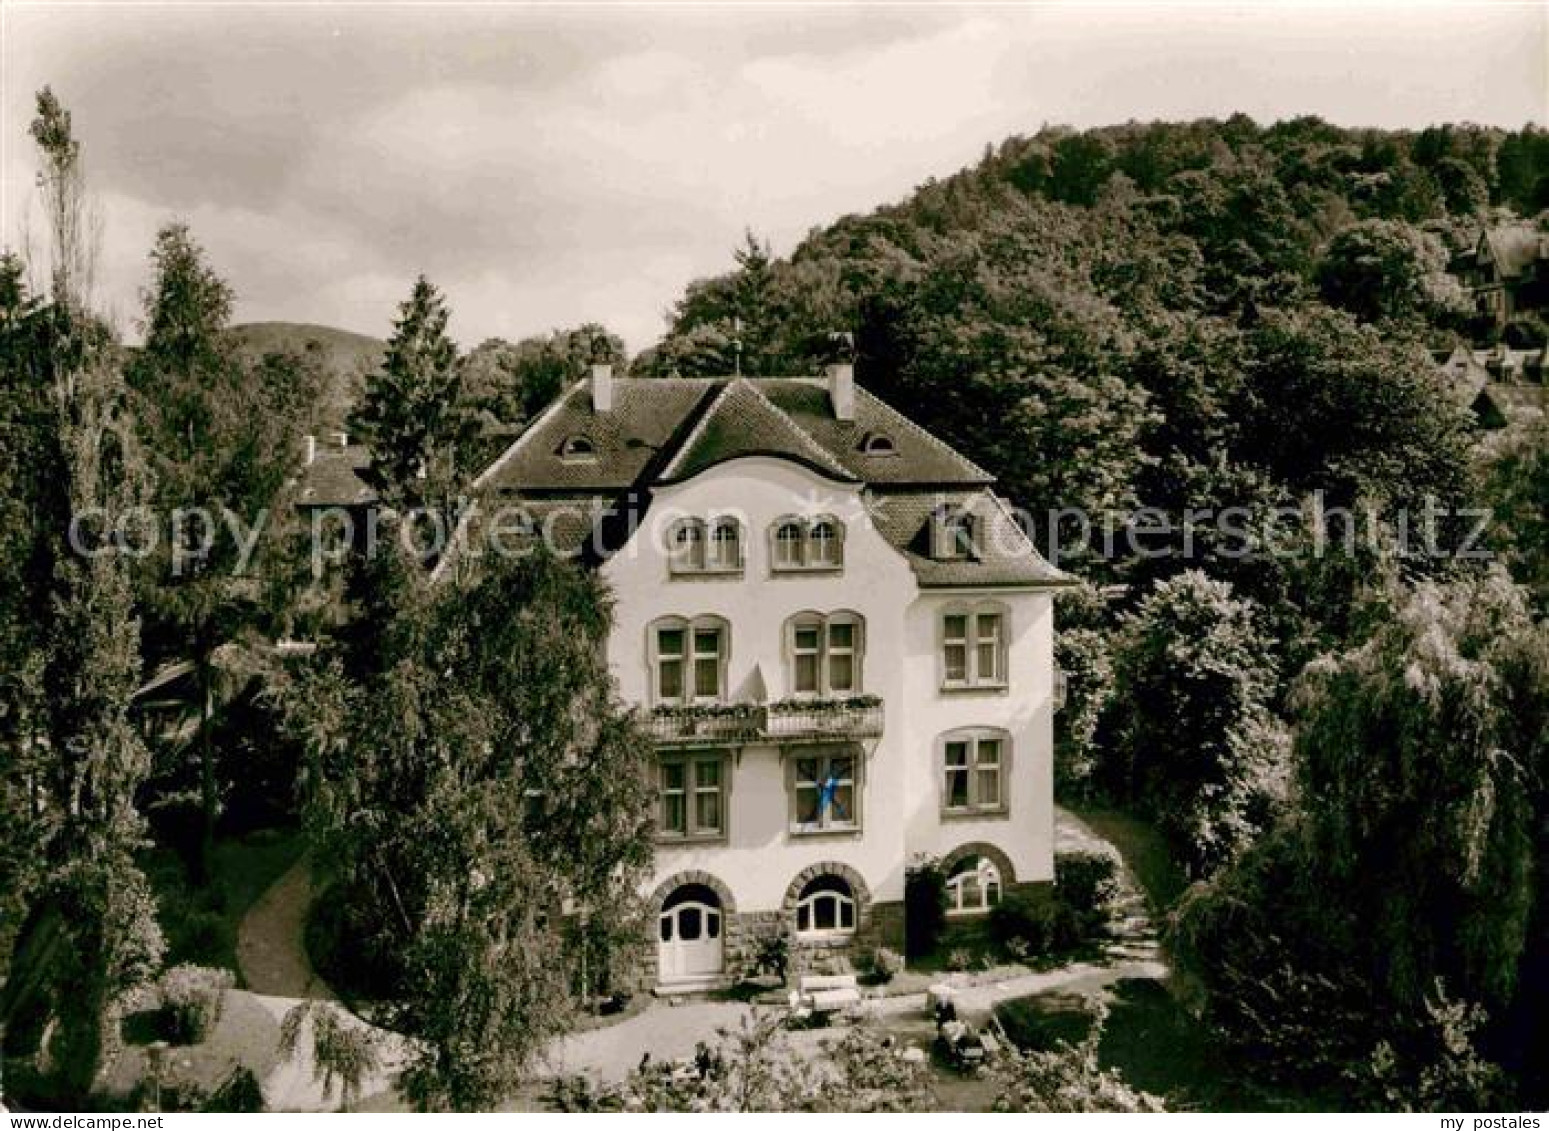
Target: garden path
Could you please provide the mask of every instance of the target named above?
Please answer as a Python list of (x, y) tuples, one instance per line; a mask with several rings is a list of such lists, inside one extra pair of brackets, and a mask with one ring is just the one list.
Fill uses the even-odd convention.
[(314, 895), (309, 856), (303, 855), (252, 906), (240, 924), (237, 948), (238, 960), (246, 987), (256, 994), (298, 999), (335, 1000), (336, 996), (312, 967), (305, 948), (306, 916)]

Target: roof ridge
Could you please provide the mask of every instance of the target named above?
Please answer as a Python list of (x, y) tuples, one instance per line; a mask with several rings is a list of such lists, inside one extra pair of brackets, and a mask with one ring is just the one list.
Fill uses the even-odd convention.
[(782, 427), (794, 436), (808, 458), (819, 467), (845, 480), (852, 480), (856, 477), (809, 433), (758, 389), (756, 383), (745, 376), (738, 376), (727, 382), (704, 412), (658, 476), (662, 481), (676, 478), (681, 472), (684, 463), (724, 405), (728, 404), (734, 395), (745, 393), (755, 399), (762, 409), (772, 414)]

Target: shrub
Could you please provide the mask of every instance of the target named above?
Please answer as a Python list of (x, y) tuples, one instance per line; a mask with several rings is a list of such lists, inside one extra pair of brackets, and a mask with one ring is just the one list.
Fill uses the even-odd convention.
[(1015, 892), (1007, 896), (990, 913), (990, 930), (995, 939), (1012, 954), (1017, 954), (1018, 939), (1027, 956), (1053, 954), (1073, 948), (1082, 938), (1081, 926), (1075, 914), (1067, 904), (1044, 893)]
[(1109, 919), (1120, 894), (1118, 861), (1111, 853), (1079, 851), (1057, 854), (1055, 861), (1055, 887), (1057, 897), (1069, 907), (1080, 921), (1085, 932), (1089, 933)]
[(771, 974), (779, 978), (782, 983), (786, 981), (789, 962), (789, 943), (783, 932), (762, 936), (758, 941), (756, 953), (752, 965), (754, 974)]
[(1052, 1051), (1011, 1051), (992, 1068), (997, 1084), (996, 1112), (1068, 1113), (1114, 1112), (1119, 1113), (1154, 1113), (1166, 1110), (1160, 1097), (1132, 1088), (1117, 1069), (1102, 1069), (1098, 1054), (1107, 1014), (1107, 1008), (1098, 1003), (1089, 1033), (1079, 1044), (1061, 1044)]
[(921, 860), (906, 873), (905, 896), (905, 931), (906, 951), (910, 957), (919, 957), (932, 953), (940, 940), (946, 921), (946, 877), (937, 860)]
[(973, 963), (973, 953), (966, 948), (958, 947), (949, 951), (944, 959), (947, 969), (958, 972), (967, 971)]
[(184, 964), (169, 969), (161, 978), (160, 989), (163, 1006), (167, 1012), (171, 1038), (178, 1043), (191, 1044), (204, 1040), (213, 1030), (223, 1012), (225, 992), (235, 984), (234, 976), (227, 970)]
[(904, 963), (902, 957), (888, 947), (878, 947), (864, 957), (871, 978), (877, 983), (888, 983), (903, 969)]

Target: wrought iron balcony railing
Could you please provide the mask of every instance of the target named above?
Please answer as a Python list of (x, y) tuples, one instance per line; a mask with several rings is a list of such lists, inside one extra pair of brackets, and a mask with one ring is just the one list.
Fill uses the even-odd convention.
[(776, 744), (835, 741), (877, 737), (883, 733), (884, 711), (882, 701), (872, 696), (838, 700), (785, 700), (764, 704), (707, 705), (655, 708), (646, 718), (647, 728), (657, 743), (665, 745), (732, 745), (765, 742)]

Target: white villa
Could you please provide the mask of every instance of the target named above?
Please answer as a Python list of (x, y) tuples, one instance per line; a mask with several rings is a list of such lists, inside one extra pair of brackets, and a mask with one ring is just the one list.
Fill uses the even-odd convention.
[(645, 711), (654, 738), (658, 800), (655, 871), (646, 890), (653, 924), (642, 980), (667, 991), (712, 986), (743, 972), (767, 936), (784, 934), (795, 970), (813, 969), (875, 946), (903, 948), (905, 872), (913, 860), (935, 856), (947, 867), (951, 916), (981, 916), (1015, 886), (1049, 883), (1053, 866), (1052, 755), (1054, 593), (1069, 581), (1038, 555), (977, 466), (855, 385), (851, 366), (838, 364), (825, 379), (619, 379), (604, 365), (568, 389), (475, 483), (486, 501), (518, 504), (551, 535), (600, 568), (617, 597), (609, 657), (622, 696)]

